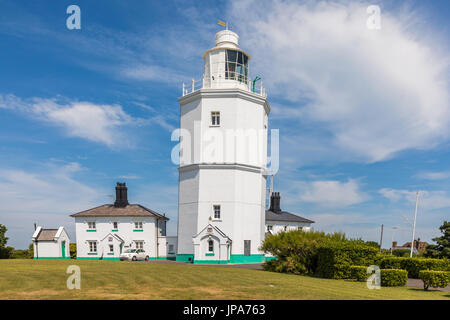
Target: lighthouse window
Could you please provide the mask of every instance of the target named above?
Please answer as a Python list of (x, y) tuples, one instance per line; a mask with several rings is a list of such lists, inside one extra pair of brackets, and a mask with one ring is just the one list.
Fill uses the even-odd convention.
[(220, 213), (221, 209), (220, 205), (215, 205), (213, 206), (214, 214), (214, 218), (216, 219), (220, 219)]
[(211, 113), (211, 125), (214, 126), (220, 126), (220, 112), (216, 111), (212, 112)]
[(237, 80), (241, 82), (247, 82), (248, 74), (248, 56), (243, 53), (244, 52), (233, 50), (226, 50), (226, 57), (225, 78), (232, 80)]

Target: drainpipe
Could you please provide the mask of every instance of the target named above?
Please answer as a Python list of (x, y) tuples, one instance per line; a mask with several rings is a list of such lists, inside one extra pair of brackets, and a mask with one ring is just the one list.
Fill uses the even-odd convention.
[(156, 258), (160, 257), (159, 256), (159, 252), (158, 245), (159, 247), (158, 234), (159, 220), (157, 217), (156, 222)]

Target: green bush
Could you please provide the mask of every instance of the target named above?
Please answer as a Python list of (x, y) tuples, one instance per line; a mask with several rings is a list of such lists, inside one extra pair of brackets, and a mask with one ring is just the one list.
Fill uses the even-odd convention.
[(450, 272), (444, 271), (422, 270), (419, 273), (419, 278), (423, 281), (424, 285), (424, 290), (428, 290), (429, 287), (438, 287), (445, 288), (450, 282)]
[(396, 249), (392, 251), (392, 254), (397, 257), (409, 257), (410, 255), (410, 250), (406, 249)]
[(345, 241), (345, 236), (341, 234), (326, 234), (322, 232), (289, 231), (291, 232), (282, 232), (275, 235), (269, 235), (264, 241), (261, 247), (262, 251), (270, 253), (278, 258), (266, 262), (263, 266), (264, 270), (299, 274), (314, 274), (317, 267), (317, 250), (318, 246), (326, 242), (333, 241)]
[(351, 266), (350, 269), (350, 278), (358, 281), (365, 282), (370, 275), (370, 274), (367, 273), (367, 266)]
[(441, 259), (421, 258), (389, 257), (381, 260), (379, 265), (381, 269), (403, 269), (409, 272), (408, 273), (409, 277), (417, 279), (421, 270), (449, 271), (450, 271), (450, 259)]
[(408, 273), (406, 270), (396, 269), (382, 269), (380, 270), (381, 280), (381, 286), (389, 287), (394, 286), (405, 286), (407, 282), (408, 278)]
[(367, 266), (374, 264), (378, 254), (378, 250), (371, 246), (361, 243), (353, 241), (349, 241), (345, 242), (332, 242), (326, 243), (318, 247), (317, 275), (324, 278), (343, 279), (347, 279), (351, 278), (350, 268), (352, 265)]
[(76, 243), (70, 243), (69, 247), (70, 253), (71, 260), (72, 259), (76, 259), (77, 255)]

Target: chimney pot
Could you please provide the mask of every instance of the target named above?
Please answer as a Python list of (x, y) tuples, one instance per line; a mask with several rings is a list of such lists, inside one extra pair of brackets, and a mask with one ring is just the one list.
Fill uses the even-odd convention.
[(270, 202), (270, 206), (269, 210), (273, 212), (277, 213), (281, 212), (280, 203), (280, 193), (278, 192), (273, 192), (271, 196)]

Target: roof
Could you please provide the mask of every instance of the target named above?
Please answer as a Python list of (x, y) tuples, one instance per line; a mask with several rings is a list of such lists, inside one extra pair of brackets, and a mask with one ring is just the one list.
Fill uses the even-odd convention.
[(285, 211), (275, 212), (268, 210), (266, 210), (266, 221), (280, 221), (293, 222), (310, 223), (314, 223), (314, 221), (301, 217), (292, 213), (290, 213)]
[(36, 240), (39, 241), (53, 241), (58, 229), (41, 229), (41, 230), (38, 235)]
[(116, 207), (111, 204), (106, 204), (101, 206), (90, 209), (71, 215), (71, 217), (154, 217), (166, 220), (170, 219), (152, 210), (138, 204), (130, 204), (124, 207)]

